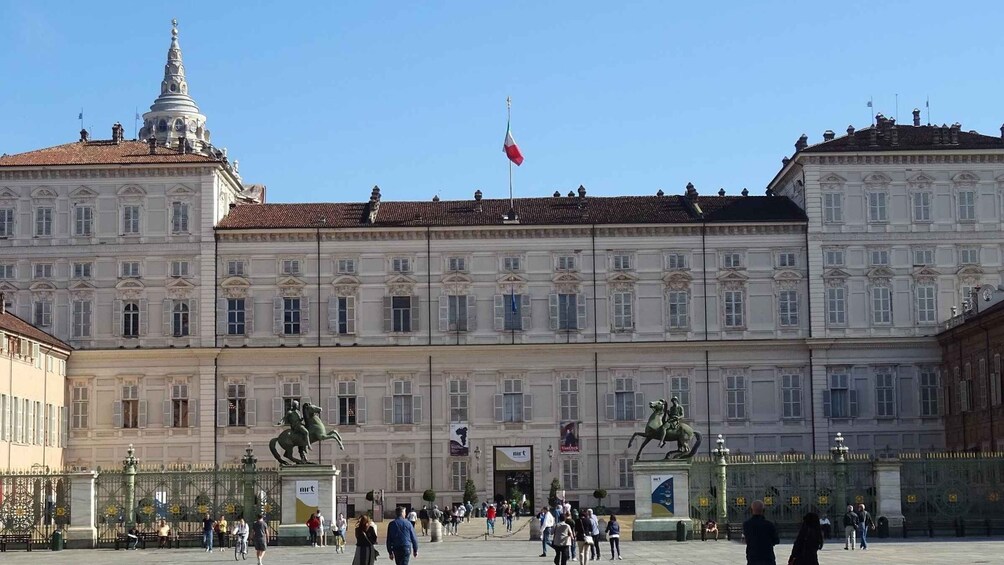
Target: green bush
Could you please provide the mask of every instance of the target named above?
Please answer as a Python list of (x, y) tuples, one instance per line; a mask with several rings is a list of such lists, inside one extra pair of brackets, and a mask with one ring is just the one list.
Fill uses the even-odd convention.
[(435, 501), (436, 497), (435, 491), (431, 489), (426, 489), (422, 495), (422, 499), (427, 502), (431, 503)]
[(476, 485), (472, 479), (468, 478), (465, 483), (464, 494), (464, 503), (469, 502), (473, 505), (476, 505), (478, 502), (478, 498), (476, 489)]

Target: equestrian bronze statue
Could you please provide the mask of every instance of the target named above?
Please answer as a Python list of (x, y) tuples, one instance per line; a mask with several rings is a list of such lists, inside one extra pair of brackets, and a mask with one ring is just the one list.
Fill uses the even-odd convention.
[(642, 452), (648, 443), (654, 440), (660, 440), (659, 447), (663, 447), (667, 441), (676, 441), (677, 449), (668, 452), (663, 459), (684, 459), (693, 457), (701, 446), (702, 435), (683, 421), (683, 409), (677, 398), (673, 396), (671, 405), (667, 406), (667, 402), (663, 399), (648, 403), (653, 412), (646, 425), (644, 432), (637, 432), (632, 435), (628, 444), (629, 449), (635, 438), (640, 436), (644, 438), (636, 456), (636, 461), (640, 460)]
[[(310, 464), (306, 457), (306, 452), (310, 450), (312, 444), (323, 440), (334, 439), (343, 451), (344, 447), (340, 436), (336, 430), (327, 431), (320, 417), (321, 408), (310, 403), (304, 403), (301, 412), (298, 401), (293, 400), (289, 409), (277, 425), (289, 426), (269, 442), (269, 449), (280, 465), (291, 465)], [(294, 447), (299, 451), (299, 458), (294, 457), (293, 452)], [(283, 449), (282, 455), (276, 450), (277, 445)]]

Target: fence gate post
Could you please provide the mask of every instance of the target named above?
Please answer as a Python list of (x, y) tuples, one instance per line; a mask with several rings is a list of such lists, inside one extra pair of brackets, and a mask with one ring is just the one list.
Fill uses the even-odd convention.
[(70, 511), (69, 524), (66, 531), (66, 547), (73, 549), (92, 549), (96, 547), (97, 541), (96, 514), (97, 510), (96, 481), (98, 473), (94, 471), (76, 472), (68, 474)]
[(835, 445), (830, 449), (834, 462), (834, 469), (836, 481), (836, 499), (835, 510), (842, 516), (848, 503), (847, 494), (847, 481), (846, 458), (849, 448), (844, 445), (844, 439), (839, 431), (834, 439)]
[(257, 519), (257, 515), (262, 511), (257, 507), (255, 490), (256, 480), (256, 467), (257, 459), (254, 454), (252, 444), (249, 442), (242, 459), (243, 467), (243, 499), (244, 517), (246, 521), (250, 523)]
[(728, 505), (727, 482), (727, 458), (730, 451), (725, 445), (725, 441), (722, 434), (718, 434), (716, 442), (717, 446), (712, 452), (716, 459), (716, 473), (717, 485), (716, 506), (717, 512), (716, 523), (729, 524), (727, 513)]
[(123, 469), (125, 485), (125, 522), (126, 528), (131, 529), (135, 524), (135, 488), (137, 468), (137, 460), (134, 455), (135, 451), (133, 445), (129, 444), (127, 451), (127, 456), (123, 462)]
[(895, 536), (901, 534), (904, 523), (904, 516), (902, 510), (901, 464), (898, 458), (876, 460), (874, 464), (874, 470), (876, 493), (876, 499), (875, 520), (883, 516), (888, 520), (889, 534)]

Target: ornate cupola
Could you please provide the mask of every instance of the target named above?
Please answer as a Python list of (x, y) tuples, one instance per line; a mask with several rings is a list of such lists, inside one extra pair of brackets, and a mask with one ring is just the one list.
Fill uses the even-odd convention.
[(172, 36), (160, 93), (148, 112), (143, 115), (144, 125), (139, 135), (141, 139), (155, 138), (158, 144), (177, 147), (183, 138), (185, 151), (203, 152), (210, 143), (210, 133), (206, 126), (206, 118), (200, 111), (195, 102), (189, 94), (181, 50), (178, 40), (178, 23), (176, 19), (172, 21)]

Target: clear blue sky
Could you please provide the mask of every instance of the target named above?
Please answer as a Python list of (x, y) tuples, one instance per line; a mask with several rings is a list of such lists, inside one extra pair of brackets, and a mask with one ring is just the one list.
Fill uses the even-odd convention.
[(159, 90), (173, 17), (178, 18), (191, 93), (208, 118), (214, 141), (240, 161), (244, 181), (268, 184), (270, 201), (362, 201), (377, 183), (387, 199), (469, 198), (479, 188), (490, 198), (507, 194), (507, 162), (501, 150), (505, 126), (505, 97), (513, 97), (513, 133), (527, 160), (515, 175), (516, 195), (544, 195), (585, 185), (592, 195), (678, 193), (691, 180), (701, 193), (762, 191), (802, 132), (818, 143), (824, 130), (869, 125), (867, 100), (873, 96), (876, 110), (895, 116), (895, 93), (899, 94), (899, 122), (910, 122), (910, 111), (930, 96), (932, 119), (997, 136), (1004, 117), (1003, 39), (1004, 2), (617, 2), (569, 1), (319, 2), (307, 7), (259, 2), (33, 2), (0, 0), (0, 153), (15, 153), (76, 140), (80, 106), (94, 138), (110, 138), (110, 124), (120, 120), (132, 137), (134, 107), (146, 112)]

